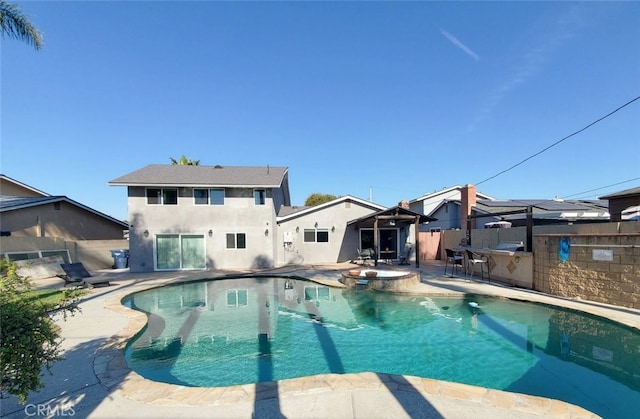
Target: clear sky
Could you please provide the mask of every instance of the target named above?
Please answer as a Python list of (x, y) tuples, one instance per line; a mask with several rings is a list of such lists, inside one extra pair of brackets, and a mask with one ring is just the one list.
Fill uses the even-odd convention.
[(24, 42), (3, 38), (1, 56), (1, 173), (53, 195), (63, 195), (121, 220), (127, 217), (126, 188), (108, 186), (109, 181), (150, 164), (167, 164), (183, 155), (204, 165), (288, 167), (293, 205), (301, 205), (311, 193), (349, 194), (387, 206), (458, 184), (476, 184), (479, 191), (499, 199), (593, 198), (640, 185), (640, 99), (586, 130), (563, 141), (502, 175), (495, 176), (640, 96), (640, 2), (341, 2), (298, 2), (30, 1), (17, 3), (44, 35), (44, 48), (38, 52)]

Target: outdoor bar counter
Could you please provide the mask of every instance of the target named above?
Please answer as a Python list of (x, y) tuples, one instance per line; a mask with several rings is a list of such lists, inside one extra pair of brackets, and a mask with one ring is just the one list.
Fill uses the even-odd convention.
[[(488, 259), (488, 263), (491, 279), (519, 287), (529, 289), (533, 289), (533, 252), (528, 252), (485, 248), (465, 247), (459, 247), (456, 251), (470, 250), (476, 254), (484, 256)], [(475, 272), (479, 275), (478, 267)]]

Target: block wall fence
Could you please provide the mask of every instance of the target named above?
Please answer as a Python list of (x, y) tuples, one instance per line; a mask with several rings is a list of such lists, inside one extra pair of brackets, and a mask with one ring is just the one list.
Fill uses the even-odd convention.
[[(640, 309), (640, 233), (627, 234), (551, 234), (534, 235), (534, 290), (563, 297), (581, 299), (619, 306)], [(566, 236), (570, 242), (569, 257), (564, 263), (559, 256), (560, 239)]]

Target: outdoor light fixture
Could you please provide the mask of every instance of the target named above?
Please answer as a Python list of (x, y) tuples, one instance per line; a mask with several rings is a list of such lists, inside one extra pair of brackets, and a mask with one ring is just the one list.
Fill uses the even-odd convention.
[(335, 232), (335, 226), (332, 226), (331, 231), (334, 232)]
[(316, 229), (318, 227), (318, 223), (316, 222), (314, 226)]
[(146, 229), (143, 233), (145, 237), (148, 237), (149, 235), (149, 231), (147, 230)]
[(298, 234), (299, 230), (299, 226), (296, 226), (296, 231)]
[(265, 229), (265, 234), (264, 232), (265, 236), (267, 236), (269, 235), (269, 230), (267, 229), (269, 228)]
[(211, 237), (212, 237), (213, 233), (212, 229), (211, 228), (208, 232), (208, 236)]

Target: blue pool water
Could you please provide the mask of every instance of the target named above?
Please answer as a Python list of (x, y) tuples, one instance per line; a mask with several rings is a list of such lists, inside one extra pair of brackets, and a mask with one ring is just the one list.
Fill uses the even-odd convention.
[(606, 418), (632, 418), (640, 406), (640, 332), (605, 319), (551, 306), (477, 296), (454, 298), (411, 296), (332, 288), (301, 280), (282, 278), (238, 278), (188, 283), (149, 290), (126, 297), (124, 304), (146, 312), (149, 318), (148, 326), (128, 344), (126, 355), (130, 367), (147, 379), (190, 386), (224, 386), (269, 381), (328, 373), (354, 373), (368, 371), (426, 377), (558, 399), (579, 405)]

